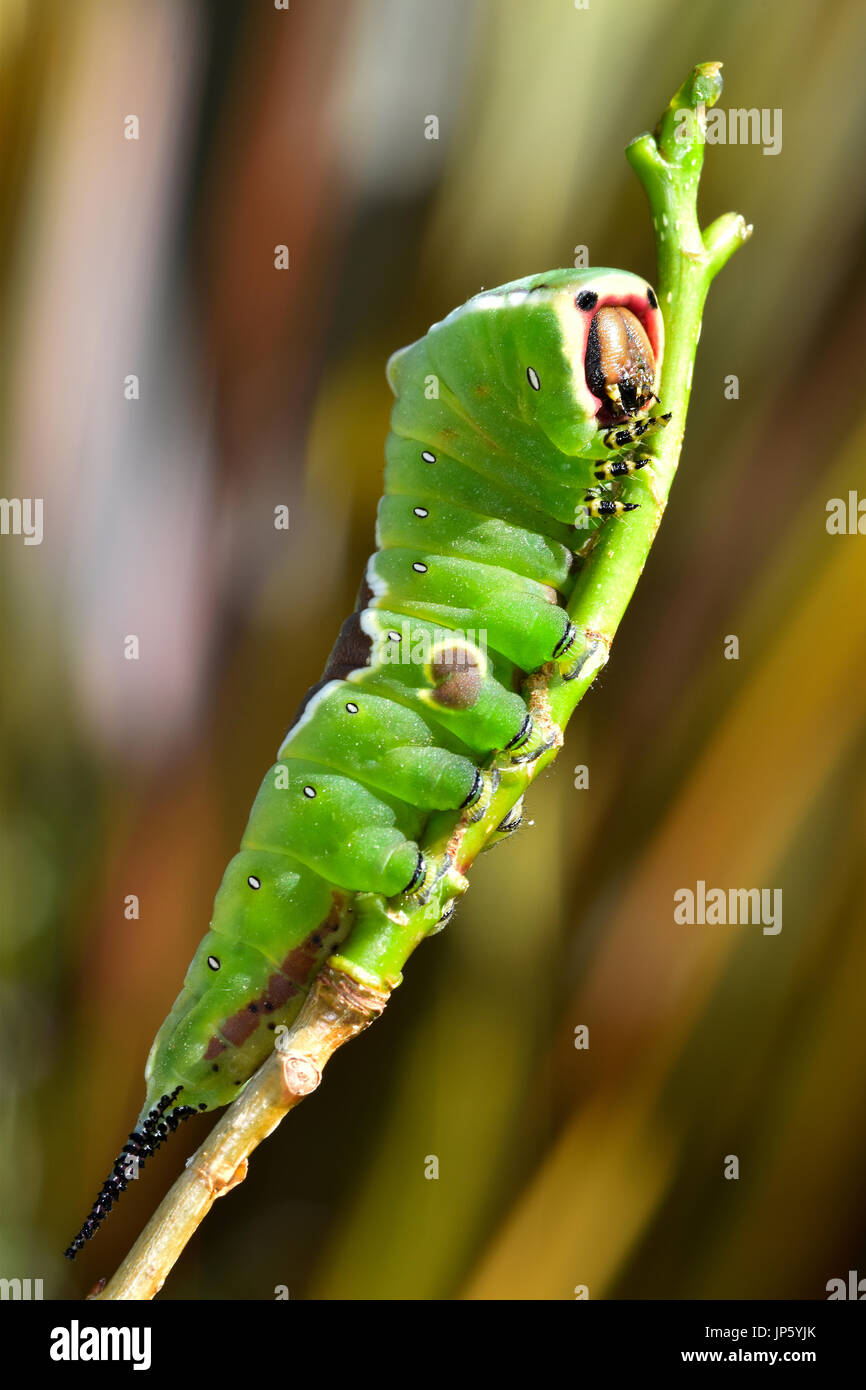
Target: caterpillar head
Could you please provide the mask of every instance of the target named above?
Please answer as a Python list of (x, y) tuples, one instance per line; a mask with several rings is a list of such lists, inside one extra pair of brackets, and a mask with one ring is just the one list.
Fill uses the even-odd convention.
[(655, 400), (656, 369), (655, 358), (647, 333), (638, 317), (629, 309), (619, 304), (601, 307), (594, 315), (590, 324), (585, 361), (587, 383), (595, 396), (613, 409), (617, 417), (632, 417), (646, 408)]
[[(479, 294), (432, 328), (423, 342), (394, 356), (388, 371), (397, 394), (411, 379), (411, 369), (437, 373), (477, 425), (499, 440), (512, 438), (514, 451), (536, 458), (539, 467), (555, 467), (555, 457), (544, 451), (544, 438), (565, 456), (605, 456), (604, 436), (611, 426), (646, 412), (656, 396), (663, 361), (664, 325), (656, 294), (642, 277), (609, 268), (569, 269), (530, 276)], [(536, 432), (537, 444), (524, 432), (527, 425)], [(511, 435), (510, 419), (520, 423)]]
[[(576, 383), (579, 396), (583, 387), (587, 396), (586, 410), (592, 414), (596, 428), (604, 428), (646, 412), (657, 397), (656, 393), (663, 358), (664, 326), (656, 295), (650, 286), (627, 272), (602, 270), (585, 272), (579, 288), (573, 282), (569, 329), (577, 376), (581, 366), (583, 381)], [(561, 304), (560, 315), (566, 307)]]

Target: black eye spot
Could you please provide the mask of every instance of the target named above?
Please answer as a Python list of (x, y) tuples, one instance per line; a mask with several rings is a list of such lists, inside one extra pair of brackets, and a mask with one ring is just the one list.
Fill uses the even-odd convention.
[(538, 391), (540, 390), (540, 381), (537, 373), (532, 367), (528, 367), (526, 373), (529, 383), (533, 390)]
[(348, 702), (345, 707), (347, 712), (351, 714), (356, 714), (359, 712), (359, 708), (356, 704), (352, 702)]
[(598, 301), (598, 293), (591, 291), (582, 291), (576, 298), (575, 303), (578, 309), (586, 311), (593, 309)]
[(254, 890), (259, 890), (261, 886), (261, 882), (255, 875), (250, 875), (247, 881), (250, 888)]
[(248, 1004), (248, 1011), (254, 1014), (258, 1014), (258, 1005), (254, 1003)]
[(412, 567), (415, 572), (422, 573), (427, 573), (427, 566), (420, 562), (414, 562)]
[(656, 309), (658, 305), (657, 297), (651, 287), (647, 287), (647, 301), (652, 309)]
[(313, 799), (317, 795), (316, 790), (312, 786), (306, 785), (303, 789), (303, 795), (309, 799)]
[(198, 1106), (199, 1111), (203, 1111), (207, 1109), (207, 1102), (201, 1102)]
[(432, 463), (436, 462), (436, 456), (432, 452), (424, 450), (426, 451), (422, 451), (421, 456), (422, 460), (428, 463)]
[(221, 966), (220, 960), (216, 957), (212, 955), (208, 955), (207, 962), (208, 966), (214, 971), (218, 971)]
[(219, 1068), (218, 1064), (214, 1063), (212, 1066), (212, 1071), (214, 1072), (218, 1072)]

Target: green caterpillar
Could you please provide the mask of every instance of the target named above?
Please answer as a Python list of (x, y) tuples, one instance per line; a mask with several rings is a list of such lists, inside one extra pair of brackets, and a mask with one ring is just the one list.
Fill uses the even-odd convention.
[[(490, 755), (505, 750), (517, 761), (536, 758), (545, 746), (518, 691), (527, 674), (555, 662), (565, 678), (578, 672), (577, 633), (565, 611), (585, 547), (600, 524), (635, 507), (612, 496), (613, 481), (651, 462), (626, 450), (645, 433), (668, 422), (669, 415), (650, 415), (663, 356), (663, 321), (654, 291), (626, 271), (585, 269), (530, 276), (476, 296), (390, 359), (386, 374), (396, 397), (386, 447), (385, 493), (378, 511), (376, 544), (354, 612), (343, 626), (321, 681), (308, 693), (256, 797), (238, 854), (230, 861), (216, 897), (212, 921), (187, 971), (183, 987), (155, 1040), (146, 1065), (147, 1094), (139, 1121), (67, 1255), (73, 1258), (110, 1209), (132, 1172), (185, 1116), (230, 1102), (272, 1049), (277, 1025), (290, 1025), (319, 966), (351, 929), (356, 892), (429, 897), (433, 883), (419, 843), (430, 811), (463, 808), (482, 816), (494, 787)], [(499, 828), (503, 835), (520, 824), (514, 813)]]

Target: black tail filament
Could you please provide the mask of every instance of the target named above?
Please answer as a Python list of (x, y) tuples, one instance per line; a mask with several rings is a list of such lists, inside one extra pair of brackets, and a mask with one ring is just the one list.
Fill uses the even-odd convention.
[(198, 1112), (192, 1106), (177, 1106), (169, 1114), (165, 1114), (183, 1088), (179, 1086), (169, 1095), (164, 1095), (147, 1116), (140, 1128), (130, 1133), (129, 1140), (116, 1160), (81, 1229), (65, 1252), (66, 1258), (72, 1260), (94, 1234), (137, 1172), (182, 1121)]

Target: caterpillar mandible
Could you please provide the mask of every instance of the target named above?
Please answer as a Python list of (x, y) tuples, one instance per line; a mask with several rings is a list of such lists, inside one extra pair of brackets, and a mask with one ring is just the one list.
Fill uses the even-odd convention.
[[(636, 506), (614, 497), (615, 480), (651, 464), (630, 446), (671, 418), (651, 411), (663, 358), (664, 323), (654, 290), (631, 273), (608, 269), (565, 269), (527, 277), (478, 294), (389, 360), (386, 374), (395, 397), (386, 449), (385, 492), (378, 509), (376, 544), (353, 614), (344, 623), (320, 681), (308, 692), (256, 796), (239, 851), (226, 867), (209, 926), (146, 1062), (146, 1098), (135, 1129), (67, 1253), (71, 1259), (96, 1230), (132, 1174), (184, 1117), (230, 1103), (272, 1049), (275, 1029), (294, 1020), (316, 970), (352, 928), (354, 893), (429, 895), (431, 871), (419, 846), (427, 816), (434, 810), (465, 809), (481, 816), (494, 788), (487, 766), (494, 752), (529, 761), (546, 747), (519, 692), (526, 675), (554, 662), (567, 680), (578, 635), (564, 610), (593, 532)], [(511, 812), (498, 828), (503, 836), (518, 827), (520, 816)]]

